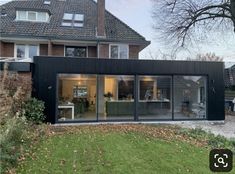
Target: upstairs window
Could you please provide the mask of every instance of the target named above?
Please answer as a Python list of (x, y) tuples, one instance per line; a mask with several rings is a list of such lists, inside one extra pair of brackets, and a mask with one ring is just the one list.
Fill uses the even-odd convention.
[(117, 59), (128, 59), (129, 57), (129, 49), (128, 45), (124, 44), (118, 44), (116, 45), (110, 45), (110, 58)]
[(20, 44), (16, 44), (15, 47), (15, 57), (17, 58), (26, 59), (24, 58), (29, 59), (33, 59), (34, 56), (38, 56), (39, 54), (39, 49), (38, 45), (28, 45)]
[(27, 18), (27, 12), (25, 11), (17, 11), (17, 14), (16, 19), (19, 20), (26, 20)]
[(75, 57), (86, 58), (87, 56), (87, 51), (86, 47), (75, 47), (67, 46), (65, 49), (65, 56), (68, 57)]
[(32, 21), (36, 21), (37, 19), (37, 12), (30, 12), (32, 11), (28, 12), (28, 20)]
[(39, 22), (48, 22), (49, 18), (49, 14), (47, 12), (43, 12), (27, 11), (16, 11), (16, 20), (20, 21), (24, 21)]
[(61, 25), (63, 26), (72, 27), (83, 27), (84, 25), (84, 16), (83, 14), (69, 13), (64, 13), (63, 20)]

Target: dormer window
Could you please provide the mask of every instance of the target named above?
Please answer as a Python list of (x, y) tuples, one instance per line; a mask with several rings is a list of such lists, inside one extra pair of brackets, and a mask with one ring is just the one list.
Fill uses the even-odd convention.
[(48, 22), (49, 18), (49, 14), (47, 12), (43, 12), (29, 11), (16, 11), (16, 20), (19, 21), (24, 21), (39, 22)]
[(84, 25), (84, 16), (83, 14), (69, 13), (64, 13), (63, 20), (61, 25), (63, 26), (72, 27), (83, 27)]
[(37, 20), (37, 16), (36, 18), (37, 14), (38, 13), (29, 11), (28, 14), (28, 20), (32, 21), (36, 21)]

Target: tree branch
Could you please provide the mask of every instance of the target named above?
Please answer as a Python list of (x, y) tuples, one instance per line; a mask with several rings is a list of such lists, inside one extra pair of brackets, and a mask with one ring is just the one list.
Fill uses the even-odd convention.
[[(228, 0), (224, 1), (214, 0), (186, 0), (182, 1), (174, 0), (165, 0), (163, 5), (154, 6), (160, 11), (155, 11), (153, 16), (156, 20), (156, 25), (155, 29), (162, 32), (164, 40), (168, 40), (168, 43), (173, 43), (172, 40), (176, 40), (176, 44), (180, 44), (180, 46), (184, 46), (185, 42), (190, 41), (193, 33), (197, 28), (202, 27), (213, 29), (213, 27), (219, 27), (223, 24), (232, 24), (235, 32), (235, 0)], [(161, 4), (164, 1), (154, 0), (156, 4), (157, 3)], [(220, 25), (213, 25), (215, 24), (222, 24)]]

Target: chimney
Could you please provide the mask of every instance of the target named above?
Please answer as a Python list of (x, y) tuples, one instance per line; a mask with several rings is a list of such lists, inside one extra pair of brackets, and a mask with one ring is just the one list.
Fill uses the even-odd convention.
[(97, 19), (98, 17), (97, 24), (97, 36), (100, 37), (105, 37), (105, 0), (97, 0)]

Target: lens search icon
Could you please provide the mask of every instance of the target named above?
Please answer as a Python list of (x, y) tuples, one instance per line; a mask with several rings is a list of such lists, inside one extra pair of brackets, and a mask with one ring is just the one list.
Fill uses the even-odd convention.
[(224, 161), (225, 160), (221, 157), (219, 157), (218, 160), (219, 163), (224, 164), (225, 164)]
[[(224, 158), (220, 157), (218, 159), (218, 163), (223, 164), (223, 166), (225, 169), (228, 165), (228, 163), (225, 163)], [(215, 167), (219, 167), (219, 166), (215, 164)], [(228, 155), (224, 155), (226, 156)], [(227, 157), (227, 158), (228, 158), (229, 157)]]
[(210, 153), (210, 167), (211, 171), (216, 172), (228, 172), (232, 170), (233, 166), (233, 154), (231, 150), (225, 149), (212, 149)]

